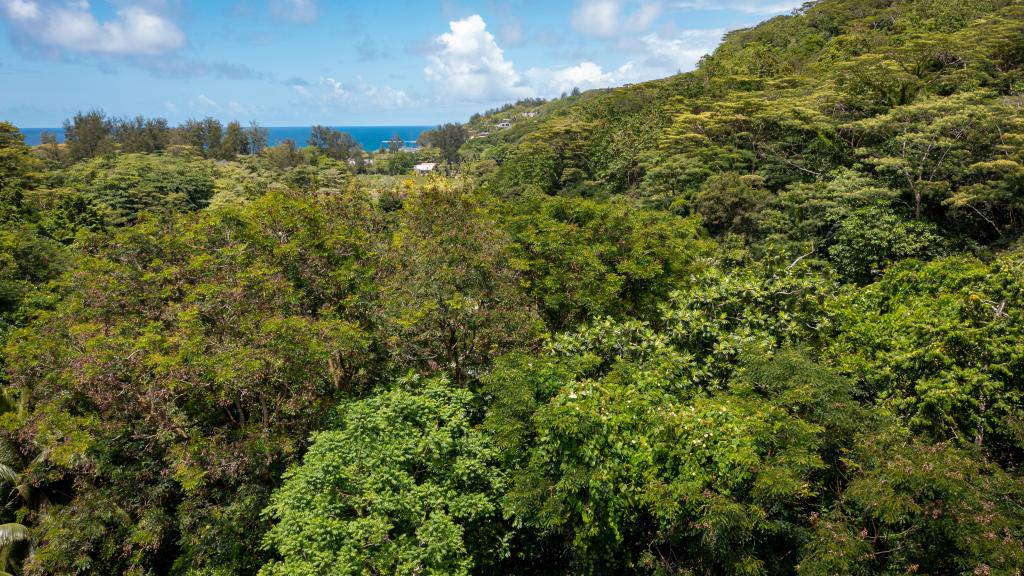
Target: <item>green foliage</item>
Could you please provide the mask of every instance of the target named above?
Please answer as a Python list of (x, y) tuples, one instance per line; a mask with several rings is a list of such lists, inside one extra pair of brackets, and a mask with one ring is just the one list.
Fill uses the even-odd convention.
[(25, 189), (33, 188), (39, 176), (38, 172), (42, 169), (41, 163), (32, 156), (23, 141), (23, 137), (15, 126), (6, 122), (0, 122), (0, 221), (5, 222), (16, 218), (21, 208), (21, 197)]
[[(425, 133), (419, 152), (403, 151), (399, 137), (367, 158), (347, 135), (318, 125), (305, 149), (290, 141), (268, 148), (266, 129), (204, 118), (170, 128), (165, 120), (80, 113), (66, 123), (67, 143), (27, 148), (15, 127), (0, 122), (0, 490), (0, 571), (37, 575), (516, 574), (1017, 574), (1024, 563), (1023, 491), (1024, 233), (1024, 5), (1018, 0), (823, 0), (731, 34), (697, 71), (634, 85), (519, 101)], [(443, 163), (430, 178), (410, 174), (415, 162)]]
[(450, 123), (439, 126), (435, 129), (423, 133), (419, 138), (423, 145), (439, 148), (441, 156), (445, 161), (453, 164), (459, 162), (460, 158), (458, 153), (461, 146), (468, 140), (468, 135), (465, 127), (459, 124), (452, 124)]
[(88, 112), (79, 112), (72, 119), (64, 121), (64, 133), (71, 161), (76, 161), (112, 152), (114, 147), (114, 141), (112, 137), (113, 123), (101, 110), (93, 110)]
[(508, 238), (493, 221), (478, 197), (462, 183), (450, 183), (434, 180), (403, 203), (398, 225), (383, 263), (380, 285), (382, 324), (388, 346), (399, 364), (427, 371), (445, 370), (459, 386), (481, 371), (491, 358), (532, 342), (539, 332), (539, 321), (528, 305), (527, 299), (517, 290), (518, 273), (508, 265)]
[(393, 176), (398, 175), (406, 175), (411, 173), (417, 161), (414, 154), (400, 150), (387, 152), (385, 155), (377, 155), (372, 168), (378, 173), (385, 174)]
[(32, 424), (26, 441), (50, 455), (50, 477), (76, 485), (71, 500), (40, 520), (39, 569), (59, 573), (143, 573), (167, 562), (168, 551), (178, 549), (178, 566), (221, 566), (252, 573), (263, 561), (248, 533), (263, 531), (258, 516), (281, 469), (301, 453), (306, 435), (318, 426), (334, 402), (366, 387), (373, 361), (358, 304), (366, 298), (368, 246), (363, 228), (369, 219), (362, 199), (344, 196), (289, 197), (271, 194), (244, 208), (227, 207), (169, 221), (148, 221), (88, 246), (77, 270), (62, 281), (63, 298), (57, 308), (10, 340), (10, 380), (29, 400)]
[(312, 127), (308, 144), (322, 154), (330, 158), (345, 160), (361, 154), (362, 150), (357, 141), (348, 132), (341, 132), (332, 128), (317, 125)]
[(154, 153), (162, 151), (168, 147), (170, 139), (170, 129), (166, 120), (161, 118), (153, 119), (147, 119), (141, 116), (121, 120), (113, 119), (113, 137), (120, 145), (121, 151), (132, 153)]
[(776, 186), (823, 174), (837, 165), (842, 148), (835, 133), (835, 126), (821, 110), (821, 95), (782, 87), (766, 86), (764, 90), (752, 93), (735, 92), (722, 99), (686, 101), (676, 105), (672, 125), (663, 133), (661, 145), (667, 150), (697, 158), (706, 166), (718, 171), (757, 172), (770, 184)]
[(501, 221), (512, 237), (511, 250), (513, 267), (520, 271), (522, 287), (537, 303), (549, 327), (558, 330), (598, 316), (610, 315), (650, 316), (655, 312), (656, 304), (700, 267), (698, 259), (706, 250), (707, 243), (701, 240), (693, 222), (659, 212), (630, 209), (626, 205), (578, 199), (530, 196), (505, 204)]
[(139, 154), (125, 154), (114, 157), (98, 158), (76, 165), (67, 171), (67, 185), (106, 208), (110, 215), (110, 224), (122, 225), (136, 222), (142, 212), (181, 212), (195, 210), (206, 205), (213, 194), (214, 186), (212, 168), (205, 162), (182, 157)]
[(904, 190), (912, 199), (916, 218), (948, 198), (971, 173), (969, 169), (973, 165), (1004, 157), (1007, 153), (1020, 154), (1011, 143), (1019, 143), (1024, 127), (1024, 121), (1019, 112), (1004, 106), (985, 102), (992, 95), (984, 92), (973, 92), (942, 98), (935, 97), (892, 109), (885, 114), (853, 123), (849, 127), (862, 141), (858, 152), (882, 176), (889, 178), (895, 188)]
[(813, 518), (814, 529), (797, 572), (802, 575), (850, 574), (855, 575), (912, 573), (929, 574), (1015, 574), (1024, 562), (1022, 511), (1019, 505), (1024, 487), (1020, 480), (966, 452), (941, 444), (933, 445), (916, 442), (901, 434), (870, 434), (857, 447), (854, 457), (857, 463), (848, 486), (834, 508)]
[(59, 225), (49, 230), (45, 220), (52, 214), (42, 212), (32, 203), (32, 195), (42, 179), (43, 164), (31, 155), (20, 132), (11, 124), (0, 121), (0, 336), (4, 336), (23, 321), (27, 312), (22, 306), (37, 287), (58, 276), (68, 264), (63, 248), (50, 236), (63, 230)]
[[(768, 201), (768, 195), (763, 186), (763, 179), (757, 176), (741, 176), (730, 172), (709, 177), (688, 203), (690, 212), (701, 216), (703, 222), (710, 232), (717, 235), (723, 235), (727, 233), (755, 235), (758, 231), (757, 215), (763, 211)], [(672, 207), (677, 210), (683, 209), (678, 200)]]
[(926, 264), (911, 261), (891, 269), (879, 282), (860, 289), (851, 289), (831, 307), (836, 311), (837, 336), (827, 349), (842, 370), (858, 378), (866, 394), (903, 419), (911, 429), (933, 439), (984, 448), (992, 459), (1005, 464), (1019, 462), (1022, 439), (1019, 431), (1022, 360), (1021, 310), (1024, 303), (1024, 276), (1019, 253), (988, 265), (968, 257), (953, 257)]
[(667, 158), (650, 161), (653, 165), (648, 168), (638, 191), (645, 204), (664, 209), (670, 206), (676, 198), (692, 195), (693, 191), (701, 185), (710, 174), (709, 168), (696, 158), (684, 155), (672, 155)]
[(218, 156), (227, 159), (233, 159), (239, 155), (248, 154), (250, 151), (250, 146), (248, 138), (241, 127), (240, 123), (233, 121), (228, 124), (225, 133)]
[[(798, 546), (807, 527), (799, 511), (809, 506), (827, 485), (819, 483), (819, 473), (851, 440), (854, 427), (863, 420), (851, 398), (852, 385), (828, 374), (797, 354), (783, 354), (725, 392), (706, 396), (672, 366), (687, 360), (654, 334), (640, 330), (630, 332), (635, 342), (606, 351), (565, 357), (564, 346), (554, 346), (556, 360), (524, 357), (507, 359), (488, 380), (488, 391), (493, 397), (486, 426), (498, 436), (513, 473), (511, 489), (503, 502), (510, 515), (542, 534), (561, 534), (571, 542), (574, 569), (590, 572), (688, 573), (787, 573), (793, 561), (773, 556), (772, 546)], [(824, 425), (833, 435), (826, 439)]]
[(767, 351), (800, 343), (819, 343), (833, 322), (825, 303), (836, 291), (835, 283), (812, 264), (802, 260), (790, 263), (776, 258), (767, 258), (761, 262), (736, 270), (709, 269), (686, 289), (673, 293), (663, 311), (659, 324), (664, 335), (691, 355), (692, 377), (711, 389), (721, 387), (730, 376), (740, 354), (757, 350)]
[(339, 407), (336, 426), (316, 434), (302, 464), (286, 472), (283, 485), (274, 495), (265, 514), (276, 522), (264, 541), (282, 557), (264, 566), (260, 575), (341, 575), (374, 573), (469, 574), (499, 559), (503, 554), (502, 526), (497, 499), (504, 486), (504, 474), (495, 465), (495, 454), (487, 438), (472, 426), (473, 398), (469, 391), (453, 389), (442, 377), (421, 383), (414, 380), (400, 381), (394, 389)]
[(584, 135), (588, 129), (588, 125), (566, 120), (552, 120), (542, 129), (532, 133), (506, 162), (498, 176), (502, 184), (520, 192), (529, 190), (550, 194), (555, 192), (564, 185), (576, 185), (588, 176), (590, 171), (584, 147)]
[(908, 221), (889, 210), (877, 207), (869, 207), (853, 211), (840, 222), (832, 244), (829, 248), (829, 254), (836, 268), (843, 276), (851, 281), (865, 283), (878, 277), (891, 263), (910, 258), (925, 258), (941, 253), (941, 239), (936, 233), (935, 225), (920, 221)]
[(271, 166), (281, 171), (304, 165), (309, 163), (307, 159), (296, 146), (294, 141), (290, 139), (286, 139), (273, 147), (264, 147), (260, 153), (261, 157)]

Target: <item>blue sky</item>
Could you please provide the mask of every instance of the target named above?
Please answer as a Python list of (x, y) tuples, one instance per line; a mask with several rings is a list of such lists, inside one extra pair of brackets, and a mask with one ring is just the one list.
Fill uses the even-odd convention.
[(426, 1), (227, 0), (223, 1), (151, 0), (0, 0), (0, 118), (25, 127), (55, 126), (79, 109), (101, 108), (111, 115), (163, 116), (175, 123), (190, 117), (214, 116), (224, 120), (256, 120), (267, 126), (322, 124), (339, 125), (431, 124), (466, 120), (472, 113), (526, 96), (553, 97), (576, 86), (585, 89), (642, 81), (692, 69), (701, 55), (713, 49), (725, 31), (751, 25), (799, 6), (803, 2), (783, 0), (601, 0)]

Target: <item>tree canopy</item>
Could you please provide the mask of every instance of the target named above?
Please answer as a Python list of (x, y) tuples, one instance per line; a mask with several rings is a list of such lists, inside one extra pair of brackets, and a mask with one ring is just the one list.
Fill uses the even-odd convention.
[[(0, 491), (0, 573), (16, 575), (248, 576), (365, 574), (932, 575), (1020, 574), (1024, 554), (1024, 7), (1016, 0), (823, 0), (730, 34), (694, 71), (636, 85), (520, 100), (426, 132), (414, 150), (397, 135), (376, 151), (363, 151), (349, 134), (315, 125), (308, 142), (270, 142), (266, 128), (204, 117), (172, 126), (164, 119), (79, 112), (65, 123), (65, 139), (28, 147), (16, 126), (0, 121)], [(413, 173), (416, 162), (439, 166), (430, 176)]]

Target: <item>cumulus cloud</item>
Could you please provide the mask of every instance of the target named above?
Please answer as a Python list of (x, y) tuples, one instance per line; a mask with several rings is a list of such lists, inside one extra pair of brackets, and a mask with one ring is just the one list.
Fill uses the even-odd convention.
[(804, 0), (693, 0), (674, 3), (674, 8), (682, 10), (729, 10), (758, 15), (767, 15), (784, 13), (800, 7), (804, 4)]
[(681, 70), (691, 70), (703, 55), (713, 50), (723, 34), (723, 30), (690, 30), (668, 36), (653, 32), (631, 40), (636, 58), (616, 68), (606, 69), (593, 60), (584, 60), (577, 64), (561, 67), (534, 67), (519, 73), (512, 62), (505, 59), (503, 50), (487, 30), (485, 21), (478, 14), (467, 18), (449, 23), (450, 30), (435, 39), (433, 52), (428, 52), (425, 76), (436, 88), (438, 99), (480, 102), (489, 102), (535, 96), (552, 97), (575, 88), (589, 89), (613, 86), (663, 77)]
[(23, 0), (4, 0), (3, 6), (8, 17), (16, 21), (29, 20), (34, 20), (40, 16), (40, 8), (36, 2)]
[(405, 108), (411, 106), (413, 102), (405, 91), (387, 86), (380, 87), (370, 84), (361, 84), (359, 87), (363, 97), (370, 103), (378, 108), (389, 109), (394, 109)]
[(712, 52), (723, 36), (725, 31), (720, 29), (714, 30), (695, 30), (685, 31), (673, 37), (668, 38), (656, 33), (646, 35), (641, 38), (644, 47), (644, 51), (648, 56), (646, 64), (653, 68), (657, 68), (672, 72), (693, 69), (704, 55)]
[(300, 78), (292, 78), (287, 83), (293, 91), (309, 103), (318, 105), (325, 109), (337, 107), (343, 105), (348, 106), (353, 105), (378, 109), (396, 109), (411, 107), (415, 102), (405, 91), (388, 86), (379, 86), (364, 82), (360, 79), (350, 85), (332, 77), (320, 77), (316, 84), (312, 84)]
[(38, 0), (0, 0), (3, 15), (10, 21), (12, 33), (21, 40), (42, 49), (60, 52), (124, 56), (151, 56), (172, 52), (185, 45), (186, 37), (179, 27), (160, 12), (158, 3), (121, 3), (114, 18), (101, 22), (95, 16), (87, 0), (50, 1)]
[(606, 71), (598, 64), (591, 61), (584, 61), (577, 65), (560, 68), (533, 68), (529, 70), (525, 74), (533, 94), (541, 96), (550, 97), (578, 88), (583, 90), (620, 84), (630, 79), (633, 65), (628, 63), (614, 71)]
[(572, 23), (575, 29), (584, 34), (606, 38), (616, 37), (625, 34), (643, 32), (661, 15), (663, 8), (661, 2), (650, 2), (630, 0), (581, 0), (572, 14)]
[(309, 23), (315, 21), (319, 15), (319, 10), (315, 0), (271, 0), (271, 10), (274, 16), (296, 23)]
[(435, 40), (432, 53), (428, 54), (428, 64), (424, 70), (426, 78), (438, 88), (442, 95), (468, 100), (484, 101), (529, 96), (528, 88), (520, 84), (521, 78), (510, 61), (505, 60), (503, 52), (479, 15), (449, 22), (450, 31), (440, 35)]

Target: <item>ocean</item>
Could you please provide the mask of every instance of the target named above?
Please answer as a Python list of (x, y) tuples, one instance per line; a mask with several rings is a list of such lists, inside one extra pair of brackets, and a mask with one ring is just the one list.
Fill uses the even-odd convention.
[[(405, 141), (407, 146), (412, 146), (422, 133), (436, 126), (334, 126), (338, 130), (350, 133), (366, 151), (376, 151), (396, 134)], [(291, 138), (298, 146), (305, 146), (311, 132), (311, 127), (307, 126), (297, 127), (265, 127), (268, 131), (270, 144), (274, 145)], [(41, 142), (41, 134), (45, 131), (55, 134), (59, 142), (63, 140), (63, 130), (59, 128), (19, 128), (25, 137), (25, 143), (30, 146), (37, 145)]]

